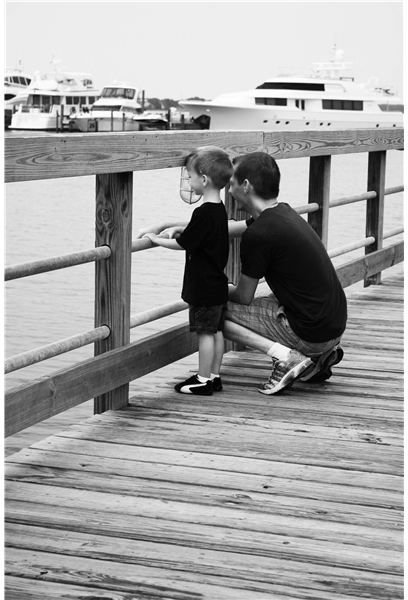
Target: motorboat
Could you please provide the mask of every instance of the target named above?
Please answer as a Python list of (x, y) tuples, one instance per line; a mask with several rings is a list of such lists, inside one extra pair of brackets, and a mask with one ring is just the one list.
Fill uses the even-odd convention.
[(114, 82), (102, 88), (99, 99), (89, 109), (84, 108), (77, 114), (73, 114), (70, 119), (69, 127), (71, 131), (92, 132), (131, 131), (168, 129), (168, 121), (164, 115), (156, 111), (144, 111), (145, 102), (144, 91), (126, 82)]
[(27, 101), (28, 95), (26, 91), (32, 80), (32, 76), (25, 72), (22, 68), (20, 60), (18, 67), (5, 69), (4, 78), (4, 98), (5, 120), (5, 127), (7, 128), (10, 124), (12, 115), (19, 105), (24, 103)]
[(57, 72), (41, 76), (38, 72), (25, 92), (26, 100), (21, 103), (13, 114), (11, 120), (10, 129), (25, 130), (61, 130), (69, 126), (69, 117), (83, 109), (91, 107), (100, 94), (100, 90), (96, 89), (91, 75), (87, 73), (55, 71)]
[(236, 130), (272, 130), (282, 131), (315, 129), (386, 128), (403, 126), (403, 102), (391, 89), (367, 85), (357, 84), (351, 72), (351, 63), (343, 61), (343, 51), (333, 47), (334, 56), (330, 61), (314, 63), (311, 72), (305, 76), (294, 76), (282, 75), (266, 79), (255, 88), (241, 92), (223, 94), (210, 101), (180, 101), (180, 105), (188, 109), (194, 121), (202, 128)]
[(20, 64), (17, 68), (6, 68), (4, 75), (4, 102), (12, 99), (16, 96), (25, 92), (25, 91), (30, 84), (32, 79), (31, 75), (29, 75), (23, 71)]

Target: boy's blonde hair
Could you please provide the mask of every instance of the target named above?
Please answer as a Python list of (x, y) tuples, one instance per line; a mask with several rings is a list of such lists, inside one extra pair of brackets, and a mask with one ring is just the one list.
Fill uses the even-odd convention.
[(198, 174), (208, 176), (211, 180), (214, 186), (218, 189), (224, 188), (232, 176), (233, 171), (233, 167), (227, 153), (217, 146), (203, 146), (198, 148), (187, 156), (184, 163), (186, 167), (194, 169)]

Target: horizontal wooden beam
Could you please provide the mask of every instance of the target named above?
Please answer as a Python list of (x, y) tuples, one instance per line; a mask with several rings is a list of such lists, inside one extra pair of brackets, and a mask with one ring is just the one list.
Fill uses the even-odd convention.
[(277, 159), (331, 155), (397, 149), (403, 149), (403, 128), (387, 129), (369, 129), (338, 131), (263, 132), (259, 131), (216, 131), (202, 130), (182, 131), (63, 134), (51, 134), (46, 136), (20, 135), (5, 138), (5, 182), (12, 182), (144, 170), (149, 170), (180, 166), (189, 152), (197, 146), (216, 145), (225, 149), (231, 156), (261, 150), (267, 151)]
[(5, 394), (5, 435), (9, 436), (29, 426), (46, 419), (135, 379), (195, 352), (197, 348), (196, 336), (191, 335), (187, 323), (166, 330), (145, 339), (105, 353), (77, 364), (52, 375), (18, 387)]
[(361, 258), (353, 260), (337, 268), (337, 274), (341, 283), (344, 288), (363, 280), (403, 261), (404, 257), (404, 242), (400, 242), (395, 244), (374, 252), (368, 254)]
[(276, 159), (307, 157), (344, 154), (378, 151), (382, 150), (403, 149), (404, 145), (404, 133), (403, 128), (381, 129), (353, 129), (334, 131), (271, 132), (264, 133), (264, 149)]

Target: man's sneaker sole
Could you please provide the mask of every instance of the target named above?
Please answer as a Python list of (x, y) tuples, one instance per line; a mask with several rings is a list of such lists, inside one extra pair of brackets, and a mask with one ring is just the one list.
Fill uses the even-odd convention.
[(332, 372), (331, 367), (337, 364), (343, 359), (344, 353), (343, 349), (339, 346), (330, 352), (321, 365), (317, 370), (317, 366), (307, 374), (302, 376), (300, 379), (302, 382), (313, 383), (319, 383), (327, 380), (332, 376)]
[(277, 385), (269, 388), (267, 383), (263, 388), (259, 388), (258, 391), (263, 394), (268, 395), (276, 394), (289, 386), (305, 372), (305, 371), (314, 366), (313, 362), (310, 358), (306, 358), (306, 359), (297, 364), (279, 381)]

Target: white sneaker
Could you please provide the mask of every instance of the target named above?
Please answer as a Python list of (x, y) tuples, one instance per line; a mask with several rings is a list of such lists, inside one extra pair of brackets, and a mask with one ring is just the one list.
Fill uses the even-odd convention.
[(267, 383), (264, 384), (258, 391), (264, 394), (269, 395), (275, 394), (287, 387), (308, 370), (314, 366), (314, 363), (311, 358), (307, 357), (295, 350), (290, 350), (290, 352), (288, 360), (284, 361), (272, 358), (272, 371)]

